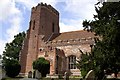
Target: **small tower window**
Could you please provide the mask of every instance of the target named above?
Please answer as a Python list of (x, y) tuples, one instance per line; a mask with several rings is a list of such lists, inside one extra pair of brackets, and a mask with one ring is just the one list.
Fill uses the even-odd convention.
[(33, 31), (35, 28), (35, 19), (33, 22)]
[(52, 23), (52, 32), (55, 32), (54, 27), (54, 23)]

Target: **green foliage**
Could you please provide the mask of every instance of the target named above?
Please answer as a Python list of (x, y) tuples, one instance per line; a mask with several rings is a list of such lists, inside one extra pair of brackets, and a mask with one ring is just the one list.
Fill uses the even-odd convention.
[(19, 73), (21, 69), (21, 67), (18, 61), (13, 59), (6, 59), (5, 67), (6, 75), (9, 77), (16, 77)]
[(22, 44), (25, 37), (25, 32), (21, 32), (23, 33), (20, 33), (15, 36), (14, 35), (14, 39), (11, 43), (7, 43), (5, 47), (5, 51), (3, 53), (3, 59), (2, 61), (3, 65), (4, 70), (5, 68), (6, 74), (6, 75), (10, 77), (14, 77), (18, 75), (20, 71), (21, 67), (19, 63), (19, 54), (22, 47)]
[(50, 65), (49, 61), (45, 60), (45, 58), (41, 57), (39, 58), (35, 61), (33, 63), (33, 69), (35, 69), (39, 71), (42, 75), (42, 77), (45, 77), (48, 72), (49, 74)]
[(5, 47), (5, 51), (3, 53), (3, 59), (7, 58), (6, 57), (15, 59), (19, 60), (19, 53), (22, 47), (22, 44), (25, 37), (25, 32), (21, 32), (23, 33), (20, 33), (15, 36), (14, 35), (14, 39), (11, 43), (7, 43)]
[(96, 4), (95, 9), (97, 13), (97, 15), (94, 15), (94, 19), (96, 20), (92, 21), (86, 21), (88, 20), (83, 21), (83, 25), (84, 29), (88, 31), (95, 32), (99, 37), (100, 38), (95, 38), (95, 44), (93, 48), (91, 53), (93, 54), (92, 59), (94, 64), (93, 68), (95, 72), (97, 79), (102, 80), (105, 75), (105, 74), (109, 74), (113, 73), (117, 74), (120, 70), (120, 35), (119, 37), (120, 33), (120, 23), (117, 21), (120, 20), (120, 2), (114, 3), (107, 3), (109, 2), (101, 4), (104, 6), (100, 7), (97, 5)]
[[(85, 77), (89, 71), (93, 69), (94, 63), (94, 62), (91, 57), (93, 56), (89, 53), (88, 52), (84, 53), (80, 50), (80, 51), (82, 54), (81, 55), (81, 59), (78, 61), (76, 62), (78, 62), (77, 67), (80, 69), (82, 77), (85, 78)], [(88, 66), (89, 66), (89, 67), (88, 68)]]

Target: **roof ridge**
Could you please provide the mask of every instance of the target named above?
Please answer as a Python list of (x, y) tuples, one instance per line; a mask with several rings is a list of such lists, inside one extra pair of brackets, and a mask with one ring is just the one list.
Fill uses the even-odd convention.
[(75, 31), (63, 32), (60, 34), (67, 33), (78, 32), (87, 31), (85, 30), (79, 30)]
[(84, 30), (80, 30), (76, 31), (72, 31), (68, 32), (60, 33), (61, 34), (52, 40), (65, 40), (68, 39), (66, 40), (71, 39), (84, 38), (90, 37), (94, 37), (94, 33), (92, 32), (89, 33), (88, 31)]

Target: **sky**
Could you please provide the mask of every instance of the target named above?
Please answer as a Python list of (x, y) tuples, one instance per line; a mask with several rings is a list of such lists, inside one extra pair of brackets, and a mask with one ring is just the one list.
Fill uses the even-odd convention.
[(82, 24), (83, 20), (93, 20), (93, 14), (95, 14), (95, 4), (99, 1), (97, 0), (0, 0), (0, 33), (1, 31), (0, 40), (0, 54), (2, 54), (4, 50), (5, 45), (6, 43), (10, 43), (14, 38), (14, 35), (18, 34), (19, 32), (26, 31), (29, 27), (28, 22), (29, 24), (31, 13), (31, 8), (35, 6), (37, 6), (37, 4), (42, 2), (45, 3), (52, 5), (53, 7), (59, 11), (60, 15), (60, 20), (59, 24), (60, 28), (60, 32), (64, 32), (80, 30), (83, 29)]

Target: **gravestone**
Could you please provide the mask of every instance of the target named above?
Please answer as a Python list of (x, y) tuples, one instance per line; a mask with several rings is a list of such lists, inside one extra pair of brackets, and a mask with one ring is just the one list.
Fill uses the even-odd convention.
[(95, 79), (95, 75), (93, 70), (90, 70), (85, 77), (85, 80), (94, 80)]
[(37, 69), (36, 71), (35, 75), (36, 73), (35, 78), (40, 79), (42, 78), (41, 74)]
[(35, 70), (33, 73), (33, 78), (35, 78), (36, 72)]
[(1, 80), (1, 79), (6, 77), (6, 71), (4, 69), (0, 68), (0, 80)]
[(2, 67), (0, 65), (0, 80), (2, 79)]
[(1, 80), (3, 76), (2, 73), (3, 73), (2, 70), (2, 58), (1, 60), (2, 56), (0, 54), (0, 80)]
[(28, 78), (32, 78), (32, 71), (29, 71), (28, 74)]
[(69, 73), (67, 72), (65, 72), (64, 76), (64, 80), (69, 80)]

